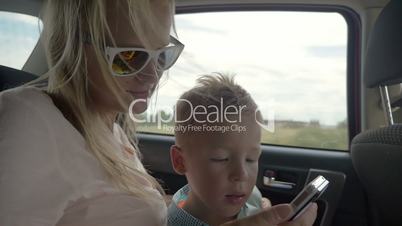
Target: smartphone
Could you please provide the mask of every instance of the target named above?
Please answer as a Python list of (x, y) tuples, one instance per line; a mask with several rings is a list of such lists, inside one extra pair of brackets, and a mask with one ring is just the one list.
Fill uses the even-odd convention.
[(325, 191), (329, 184), (329, 181), (324, 177), (320, 175), (319, 175), (312, 181), (306, 186), (303, 189), (290, 203), (293, 207), (295, 211), (293, 215), (289, 218), (289, 222), (295, 219), (302, 214), (309, 205), (311, 203), (317, 200), (324, 191)]

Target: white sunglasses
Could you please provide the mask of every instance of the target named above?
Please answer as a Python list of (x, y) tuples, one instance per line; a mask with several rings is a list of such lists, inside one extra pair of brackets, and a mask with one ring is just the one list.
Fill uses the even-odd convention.
[(183, 44), (172, 36), (170, 36), (170, 43), (168, 46), (155, 50), (150, 50), (143, 48), (128, 48), (110, 47), (106, 47), (105, 51), (109, 65), (109, 68), (113, 76), (119, 76), (117, 77), (127, 76), (131, 76), (135, 75), (143, 70), (147, 66), (151, 59), (153, 59), (156, 65), (156, 69), (159, 71), (163, 71), (169, 69), (177, 60), (184, 48), (184, 44)]

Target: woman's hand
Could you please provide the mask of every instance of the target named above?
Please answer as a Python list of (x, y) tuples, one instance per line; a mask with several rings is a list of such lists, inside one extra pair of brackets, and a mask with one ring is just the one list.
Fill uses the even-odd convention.
[(234, 221), (229, 222), (222, 225), (223, 226), (278, 226), (276, 225), (285, 226), (312, 226), (316, 218), (317, 211), (317, 207), (316, 203), (311, 204), (305, 212), (295, 220), (289, 222), (287, 221), (293, 212), (293, 208), (288, 204), (284, 204), (276, 205), (272, 207), (265, 209), (261, 212), (255, 215), (249, 217)]

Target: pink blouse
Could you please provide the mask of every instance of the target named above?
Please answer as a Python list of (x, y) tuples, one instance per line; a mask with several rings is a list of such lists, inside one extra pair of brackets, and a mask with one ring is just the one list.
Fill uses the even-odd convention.
[[(36, 88), (19, 88), (0, 93), (0, 226), (95, 226), (166, 225), (166, 204), (162, 201), (149, 204), (140, 198), (129, 195), (115, 187), (109, 180), (105, 172), (96, 159), (86, 149), (85, 140), (77, 130), (67, 121), (48, 95)], [(129, 145), (127, 138), (119, 126), (115, 123), (114, 130), (115, 137), (124, 145)], [(132, 158), (140, 169), (144, 166), (134, 154)], [(150, 188), (156, 195), (160, 195), (158, 191)]]

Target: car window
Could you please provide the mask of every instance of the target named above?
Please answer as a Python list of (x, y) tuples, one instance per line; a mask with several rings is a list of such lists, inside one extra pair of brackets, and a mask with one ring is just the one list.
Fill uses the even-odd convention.
[(197, 77), (214, 72), (234, 74), (235, 80), (249, 92), (255, 100), (264, 118), (265, 126), (263, 128), (262, 143), (267, 144), (338, 150), (348, 150), (347, 99), (346, 95), (347, 67), (347, 23), (341, 14), (334, 12), (249, 11), (251, 12), (215, 12), (182, 14), (176, 15), (176, 27), (179, 39), (186, 45), (183, 53), (176, 64), (161, 81), (155, 104), (151, 105), (147, 112), (138, 117), (145, 119), (138, 129), (143, 132), (165, 134), (172, 134), (173, 130), (172, 116), (175, 102), (183, 92), (194, 86)]
[(0, 11), (0, 33), (1, 31), (0, 40), (0, 65), (11, 67), (17, 69), (21, 69), (27, 60), (34, 48), (38, 41), (40, 35), (40, 31), (41, 21), (37, 17), (16, 13)]

